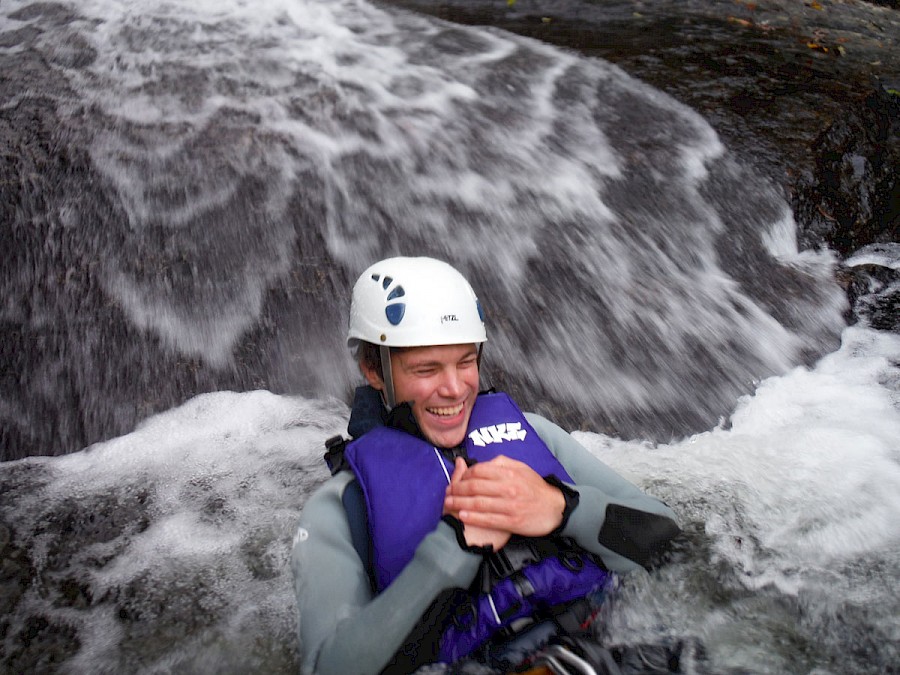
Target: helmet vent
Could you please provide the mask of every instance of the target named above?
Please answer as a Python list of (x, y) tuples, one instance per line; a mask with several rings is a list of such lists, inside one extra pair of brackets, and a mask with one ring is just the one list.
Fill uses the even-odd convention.
[(402, 321), (405, 311), (405, 303), (396, 303), (388, 306), (385, 309), (385, 314), (388, 320), (392, 325), (396, 326)]

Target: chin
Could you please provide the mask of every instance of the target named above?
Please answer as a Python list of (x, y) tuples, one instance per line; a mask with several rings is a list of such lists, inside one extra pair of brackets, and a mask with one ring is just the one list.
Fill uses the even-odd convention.
[(445, 431), (437, 433), (430, 433), (426, 431), (425, 435), (431, 443), (441, 448), (452, 448), (457, 446), (462, 443), (465, 438), (465, 429), (462, 429), (457, 432), (451, 432)]

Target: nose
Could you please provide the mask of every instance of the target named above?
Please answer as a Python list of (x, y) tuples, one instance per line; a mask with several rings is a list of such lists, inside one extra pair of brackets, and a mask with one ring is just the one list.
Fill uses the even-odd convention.
[(443, 397), (453, 399), (458, 399), (463, 393), (465, 388), (465, 384), (461, 375), (456, 368), (447, 368), (443, 371), (438, 393)]

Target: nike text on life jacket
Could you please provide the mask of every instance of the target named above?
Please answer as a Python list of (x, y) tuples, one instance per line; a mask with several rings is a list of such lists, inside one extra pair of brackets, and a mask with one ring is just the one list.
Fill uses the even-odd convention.
[(502, 443), (508, 441), (520, 441), (526, 439), (527, 431), (521, 429), (521, 423), (512, 422), (487, 426), (472, 431), (468, 436), (475, 446), (484, 447), (489, 444), (498, 443)]

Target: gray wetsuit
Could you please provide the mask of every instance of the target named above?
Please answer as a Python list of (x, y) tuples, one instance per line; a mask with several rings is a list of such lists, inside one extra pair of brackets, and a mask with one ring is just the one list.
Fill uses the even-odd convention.
[[(350, 471), (342, 471), (323, 484), (308, 500), (302, 512), (292, 554), (292, 562), (299, 617), (299, 632), (303, 674), (364, 675), (381, 673), (435, 599), (445, 590), (470, 587), (482, 561), (481, 555), (461, 549), (453, 528), (443, 521), (418, 545), (413, 559), (387, 589), (374, 595), (368, 572), (354, 546), (343, 494), (355, 479)], [(626, 573), (645, 566), (679, 530), (672, 509), (626, 480), (587, 451), (569, 433), (538, 415), (525, 413), (528, 420), (574, 481), (579, 498), (561, 534), (599, 556), (610, 571)]]

